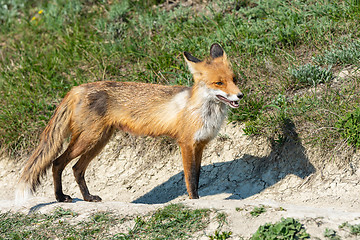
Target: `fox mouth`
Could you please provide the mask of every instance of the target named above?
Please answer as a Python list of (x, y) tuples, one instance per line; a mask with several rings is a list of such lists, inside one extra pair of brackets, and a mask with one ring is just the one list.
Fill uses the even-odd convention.
[(231, 107), (234, 108), (238, 108), (239, 106), (239, 101), (231, 101), (224, 97), (220, 95), (216, 95), (217, 98), (221, 101), (225, 103)]

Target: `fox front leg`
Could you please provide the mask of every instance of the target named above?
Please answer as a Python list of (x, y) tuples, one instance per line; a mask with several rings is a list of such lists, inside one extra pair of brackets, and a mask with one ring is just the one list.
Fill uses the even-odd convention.
[(198, 188), (200, 173), (202, 153), (205, 146), (205, 144), (180, 144), (183, 162), (185, 181), (188, 194), (190, 199), (198, 199), (199, 197), (198, 192)]

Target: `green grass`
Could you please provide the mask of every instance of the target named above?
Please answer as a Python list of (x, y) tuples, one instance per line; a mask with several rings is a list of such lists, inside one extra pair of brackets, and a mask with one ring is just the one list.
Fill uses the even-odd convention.
[[(0, 214), (0, 239), (52, 239), (56, 238), (63, 239), (117, 239), (121, 240), (134, 239), (190, 239), (206, 235), (199, 235), (204, 233), (205, 228), (209, 226), (210, 222), (215, 220), (219, 225), (218, 229), (212, 234), (207, 235), (209, 239), (227, 239), (233, 236), (231, 231), (221, 231), (222, 226), (227, 220), (227, 215), (221, 212), (217, 212), (215, 219), (211, 220), (210, 215), (215, 211), (207, 209), (195, 209), (189, 208), (181, 204), (170, 204), (146, 215), (136, 216), (138, 215), (122, 217), (112, 212), (95, 212), (84, 219), (77, 213), (70, 210), (59, 208), (48, 214), (34, 213), (26, 214), (5, 212)], [(251, 239), (305, 239), (309, 237), (303, 225), (296, 220), (291, 218), (283, 219), (275, 224), (266, 224), (260, 227), (253, 235)], [(344, 223), (339, 228), (347, 227), (352, 229), (351, 234), (358, 234), (357, 226)], [(328, 238), (334, 236), (335, 232), (328, 230), (323, 235)]]
[[(152, 0), (142, 1), (79, 1), (61, 0), (39, 1), (1, 0), (0, 5), (0, 134), (0, 147), (14, 154), (32, 149), (36, 143), (39, 135), (59, 103), (71, 87), (87, 82), (104, 80), (149, 82), (163, 84), (192, 85), (192, 80), (181, 55), (182, 51), (188, 51), (201, 58), (207, 54), (213, 41), (221, 43), (227, 53), (240, 80), (239, 86), (246, 95), (239, 109), (231, 112), (229, 116), (230, 120), (245, 122), (245, 133), (251, 135), (257, 134), (280, 139), (286, 135), (279, 130), (286, 120), (293, 121), (300, 136), (310, 142), (330, 149), (342, 141), (342, 135), (335, 126), (338, 121), (358, 106), (359, 98), (359, 77), (340, 79), (334, 84), (334, 76), (344, 67), (358, 67), (359, 53), (358, 29), (360, 10), (354, 1), (285, 1), (278, 0), (264, 1), (246, 0), (210, 1), (203, 11), (179, 5), (167, 11), (162, 5), (165, 1)], [(287, 100), (280, 105), (274, 105), (280, 96)], [(331, 139), (326, 142), (321, 139)]]
[(187, 239), (194, 233), (204, 229), (209, 223), (209, 217), (210, 209), (198, 209), (192, 210), (187, 208), (180, 204), (171, 204), (157, 211), (148, 217), (138, 217), (135, 219), (136, 225), (126, 234), (123, 233), (115, 235), (115, 239), (179, 239)]
[[(156, 212), (143, 216), (135, 216), (123, 218), (108, 212), (96, 212), (87, 219), (81, 221), (76, 219), (77, 213), (60, 208), (49, 214), (44, 214), (34, 213), (27, 215), (16, 213), (0, 213), (0, 239), (52, 239), (56, 238), (63, 239), (187, 239), (195, 233), (200, 231), (209, 225), (209, 209), (198, 209), (192, 210), (178, 204), (173, 204), (157, 210)], [(125, 232), (118, 232), (116, 227), (120, 227), (123, 223), (135, 222), (135, 226)]]
[(57, 237), (61, 238), (74, 237), (73, 239), (91, 239), (91, 235), (95, 232), (103, 231), (109, 227), (111, 223), (106, 221), (100, 222), (94, 221), (94, 216), (92, 217), (90, 222), (82, 222), (76, 225), (69, 224), (69, 221), (77, 216), (77, 214), (69, 210), (65, 210), (60, 208), (49, 214), (41, 214), (35, 213), (28, 215), (17, 213), (1, 213), (0, 224), (0, 239), (51, 239)]

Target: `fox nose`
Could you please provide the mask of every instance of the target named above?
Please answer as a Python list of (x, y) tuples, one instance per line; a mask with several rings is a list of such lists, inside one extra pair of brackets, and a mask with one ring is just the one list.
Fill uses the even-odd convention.
[(241, 93), (237, 94), (237, 96), (240, 100), (241, 99), (244, 97), (244, 94), (240, 92)]

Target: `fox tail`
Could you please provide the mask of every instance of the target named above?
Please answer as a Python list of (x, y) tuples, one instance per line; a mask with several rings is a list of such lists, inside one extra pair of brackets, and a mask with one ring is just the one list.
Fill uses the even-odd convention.
[(40, 141), (38, 146), (31, 155), (24, 168), (18, 183), (15, 194), (15, 201), (18, 205), (24, 202), (29, 198), (30, 198), (35, 191), (37, 186), (39, 186), (41, 177), (45, 175), (47, 170), (49, 169), (55, 159), (61, 151), (65, 140), (70, 134), (71, 105), (72, 105), (70, 94), (68, 94), (57, 108), (54, 114), (46, 127), (40, 137)]

